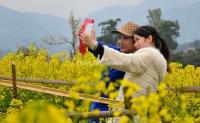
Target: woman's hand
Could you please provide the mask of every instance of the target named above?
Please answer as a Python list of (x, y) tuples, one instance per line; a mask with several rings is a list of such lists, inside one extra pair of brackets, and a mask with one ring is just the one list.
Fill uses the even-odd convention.
[(80, 28), (79, 32), (79, 36), (80, 38), (87, 47), (90, 48), (94, 47), (97, 43), (96, 38), (95, 31), (96, 30), (92, 29), (91, 33), (83, 31), (83, 28)]

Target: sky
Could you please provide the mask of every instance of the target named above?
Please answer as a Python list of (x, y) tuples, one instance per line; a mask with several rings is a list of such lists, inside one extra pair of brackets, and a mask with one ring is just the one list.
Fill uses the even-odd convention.
[(107, 7), (118, 5), (137, 5), (143, 1), (144, 0), (0, 0), (0, 5), (16, 10), (22, 12), (34, 12), (38, 13), (47, 14), (64, 17), (68, 17), (70, 11), (72, 10), (76, 16), (83, 18), (89, 14), (95, 11), (97, 11)]

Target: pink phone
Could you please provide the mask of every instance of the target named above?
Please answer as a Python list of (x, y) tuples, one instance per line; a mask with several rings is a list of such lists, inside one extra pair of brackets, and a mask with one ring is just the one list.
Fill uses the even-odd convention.
[[(86, 18), (83, 24), (82, 25), (83, 30), (86, 32), (91, 33), (92, 27), (93, 29), (94, 19)], [(82, 55), (84, 55), (85, 54), (87, 50), (86, 51), (86, 46), (84, 45), (82, 39), (81, 41), (79, 37), (79, 50)]]
[(86, 25), (85, 32), (90, 33), (91, 33), (91, 32), (93, 28), (93, 23), (89, 23)]

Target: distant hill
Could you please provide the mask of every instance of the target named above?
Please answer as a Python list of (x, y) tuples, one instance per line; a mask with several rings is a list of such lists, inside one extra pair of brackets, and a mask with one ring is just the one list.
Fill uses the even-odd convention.
[[(18, 47), (16, 46), (31, 44), (29, 43), (33, 42), (40, 46), (45, 47), (54, 52), (66, 49), (70, 44), (65, 44), (57, 46), (51, 46), (44, 44), (41, 40), (46, 34), (59, 35), (66, 35), (69, 39), (71, 36), (71, 32), (68, 24), (66, 19), (59, 17), (49, 15), (33, 13), (23, 13), (10, 9), (6, 7), (0, 6), (0, 47), (1, 51), (9, 50), (14, 50)], [(181, 25), (181, 34), (179, 39), (178, 37), (178, 42), (182, 44), (193, 41), (196, 39), (200, 39), (200, 30), (199, 32), (200, 26), (200, 0), (168, 0), (164, 1), (158, 0), (144, 0), (142, 3), (136, 6), (114, 6), (102, 9), (102, 10), (94, 12), (86, 17), (91, 17), (95, 19), (95, 27), (99, 23), (108, 19), (112, 19), (121, 18), (122, 21), (119, 26), (126, 22), (131, 20), (136, 22), (142, 25), (148, 23), (146, 18), (149, 9), (157, 8), (161, 8), (163, 13), (163, 17), (166, 19), (178, 19)], [(101, 28), (97, 28), (97, 33), (99, 34)]]
[(200, 39), (198, 40), (196, 39), (195, 41), (187, 43), (181, 44), (179, 45), (175, 51), (177, 52), (178, 51), (187, 51), (188, 50), (197, 48), (200, 49)]
[(106, 8), (90, 14), (88, 17), (91, 17), (95, 19), (96, 23), (97, 24), (108, 19), (114, 19), (119, 18), (123, 19), (119, 26), (124, 23), (131, 20), (143, 25), (148, 23), (147, 20), (146, 16), (148, 15), (148, 10), (150, 9), (161, 8), (161, 9), (163, 13), (163, 17), (164, 19), (173, 20), (177, 19), (180, 23), (181, 25), (180, 36), (178, 39), (178, 43), (183, 43), (190, 42), (200, 37), (199, 29), (200, 29), (200, 1), (198, 0), (168, 0), (164, 1), (160, 0), (144, 0), (142, 3), (136, 6), (115, 6)]
[(0, 52), (0, 59), (4, 54), (4, 53), (1, 49)]
[(62, 18), (54, 16), (40, 14), (32, 13), (21, 13), (2, 6), (0, 6), (0, 34), (0, 49), (9, 49), (14, 50), (18, 47), (16, 46), (25, 45), (25, 46), (33, 42), (37, 44), (37, 45), (41, 45), (51, 50), (52, 51), (57, 51), (66, 49), (67, 45), (68, 44), (57, 46), (49, 46), (43, 43), (42, 43), (41, 39), (48, 34), (57, 35), (66, 35), (67, 37), (71, 37), (69, 26), (64, 18)]

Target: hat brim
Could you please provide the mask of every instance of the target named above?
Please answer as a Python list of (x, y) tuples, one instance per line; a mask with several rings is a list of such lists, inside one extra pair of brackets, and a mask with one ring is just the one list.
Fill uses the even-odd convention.
[(114, 34), (122, 34), (126, 36), (133, 37), (133, 35), (130, 35), (122, 31), (119, 30), (115, 30), (111, 32)]
[(113, 34), (122, 34), (128, 36), (127, 33), (126, 35), (123, 31), (117, 30), (112, 31)]
[(113, 30), (115, 31), (112, 31), (112, 33), (117, 34), (121, 33), (121, 32), (117, 30)]

